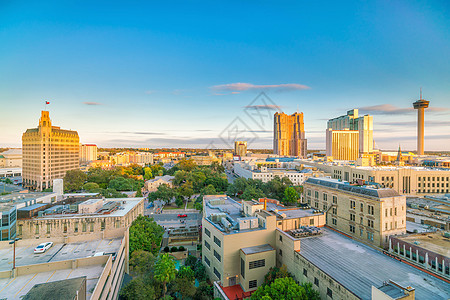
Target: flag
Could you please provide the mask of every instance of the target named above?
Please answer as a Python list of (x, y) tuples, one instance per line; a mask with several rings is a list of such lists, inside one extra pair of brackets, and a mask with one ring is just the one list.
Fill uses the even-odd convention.
[(49, 101), (45, 101), (45, 104), (50, 104), (50, 102)]

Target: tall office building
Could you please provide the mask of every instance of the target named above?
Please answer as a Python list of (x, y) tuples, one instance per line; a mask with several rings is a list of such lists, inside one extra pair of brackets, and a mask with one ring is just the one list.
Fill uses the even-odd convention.
[(75, 131), (61, 129), (60, 127), (52, 126), (48, 111), (42, 111), (40, 120), (37, 128), (27, 129), (22, 138), (23, 172), (23, 183), (24, 187), (36, 190), (42, 190), (51, 187), (53, 179), (63, 178), (68, 170), (79, 169), (79, 137), (77, 132)]
[(89, 162), (92, 161), (97, 160), (97, 146), (94, 144), (81, 144), (80, 147), (80, 162), (83, 163)]
[(247, 142), (245, 141), (235, 141), (234, 146), (234, 154), (241, 157), (246, 156), (247, 150)]
[(303, 113), (296, 113), (289, 115), (277, 112), (274, 116), (274, 153), (281, 156), (297, 156), (305, 159), (307, 155), (307, 141), (305, 138), (304, 124)]
[(358, 109), (354, 109), (349, 111), (348, 111), (346, 115), (328, 120), (326, 134), (326, 155), (337, 160), (357, 160), (361, 154), (368, 154), (373, 152), (373, 117), (369, 115), (358, 117)]

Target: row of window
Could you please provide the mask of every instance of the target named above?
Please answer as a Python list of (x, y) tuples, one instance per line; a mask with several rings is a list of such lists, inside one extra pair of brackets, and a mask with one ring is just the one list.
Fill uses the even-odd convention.
[[(333, 298), (333, 294), (331, 289), (327, 287), (327, 296), (331, 298)], [(319, 286), (319, 279), (316, 277), (314, 277), (314, 286), (315, 284), (318, 288)], [(306, 277), (308, 277), (308, 274), (307, 269), (304, 268), (303, 271), (303, 275)]]

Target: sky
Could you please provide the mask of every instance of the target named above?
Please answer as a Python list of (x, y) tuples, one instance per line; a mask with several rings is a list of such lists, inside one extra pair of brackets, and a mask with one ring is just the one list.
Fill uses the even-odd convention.
[(450, 150), (450, 1), (247, 1), (16, 1), (0, 0), (0, 147), (20, 147), (22, 132), (37, 126), (41, 109), (49, 110), (53, 125), (78, 131), (81, 143), (94, 143), (102, 147), (173, 147), (216, 148), (231, 147), (234, 139), (249, 140), (249, 148), (272, 148), (273, 114), (277, 111), (288, 113), (303, 112), (308, 149), (324, 149), (326, 121), (354, 108), (360, 109), (360, 114), (373, 114), (375, 147), (383, 150), (416, 149), (416, 114), (411, 103), (419, 98), (419, 89), (423, 88), (423, 97), (432, 102), (425, 114), (425, 150)]

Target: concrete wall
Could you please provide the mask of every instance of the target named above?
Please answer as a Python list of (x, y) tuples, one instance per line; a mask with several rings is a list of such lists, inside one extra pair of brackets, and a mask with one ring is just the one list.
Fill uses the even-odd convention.
[[(245, 255), (241, 249), (240, 254), (240, 264), (243, 259), (245, 266), (245, 271), (244, 278), (240, 271), (238, 279), (236, 283), (240, 283), (244, 290), (245, 291), (252, 291), (257, 289), (264, 281), (264, 277), (268, 272), (270, 268), (276, 266), (276, 250), (274, 250), (257, 253), (253, 254)], [(265, 261), (265, 265), (266, 266), (252, 269), (249, 268), (249, 263), (253, 261), (262, 260), (263, 258)], [(257, 279), (257, 285), (254, 289), (249, 287), (249, 282)]]

